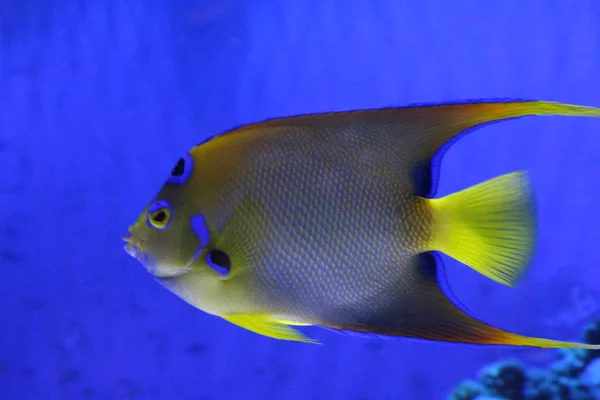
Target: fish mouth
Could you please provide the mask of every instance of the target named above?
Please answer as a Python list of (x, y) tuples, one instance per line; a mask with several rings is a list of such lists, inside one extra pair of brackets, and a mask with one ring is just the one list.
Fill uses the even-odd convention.
[(150, 274), (156, 278), (164, 279), (171, 278), (175, 278), (192, 272), (192, 265), (197, 261), (200, 252), (198, 251), (194, 254), (189, 262), (183, 267), (168, 265), (163, 265), (156, 262), (143, 249), (144, 240), (142, 239), (135, 240), (129, 230), (122, 238), (126, 243), (124, 247), (125, 252), (135, 259), (139, 261)]
[(139, 245), (139, 241), (136, 241), (133, 237), (129, 229), (126, 234), (122, 236), (122, 240), (126, 243), (124, 247), (125, 252), (132, 257), (141, 261), (141, 259), (143, 252)]
[(128, 230), (122, 238), (126, 243), (124, 247), (125, 252), (132, 257), (140, 262), (145, 268), (149, 270), (154, 269), (153, 264), (150, 260), (147, 254), (142, 247), (144, 240), (134, 238), (130, 230)]

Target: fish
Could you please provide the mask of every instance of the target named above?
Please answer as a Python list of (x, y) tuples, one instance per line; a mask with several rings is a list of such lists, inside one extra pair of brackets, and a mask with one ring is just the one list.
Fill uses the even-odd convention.
[(525, 336), (490, 325), (472, 314), (454, 297), (444, 278), (443, 253), (499, 284), (515, 287), (535, 256), (537, 221), (534, 191), (526, 171), (510, 172), (442, 197), (436, 197), (441, 159), (452, 143), (486, 124), (519, 117), (542, 115), (600, 117), (598, 108), (546, 101), (509, 99), (470, 101), (307, 114), (270, 119), (233, 128), (203, 141), (178, 160), (167, 180), (123, 236), (126, 252), (138, 260), (161, 285), (197, 309), (269, 338), (319, 344), (300, 327), (315, 326), (342, 333), (391, 338), (400, 337), (450, 343), (551, 348), (578, 348), (599, 349), (600, 345)]

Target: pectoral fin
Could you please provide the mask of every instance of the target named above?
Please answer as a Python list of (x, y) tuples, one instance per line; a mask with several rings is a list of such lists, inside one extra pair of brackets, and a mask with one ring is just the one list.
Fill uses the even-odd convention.
[(284, 321), (273, 318), (267, 315), (253, 314), (233, 314), (221, 316), (222, 318), (238, 326), (258, 334), (269, 337), (282, 340), (298, 341), (306, 343), (319, 344), (318, 341), (308, 338), (299, 331), (290, 327), (289, 325), (305, 326), (309, 324), (298, 323), (291, 321)]

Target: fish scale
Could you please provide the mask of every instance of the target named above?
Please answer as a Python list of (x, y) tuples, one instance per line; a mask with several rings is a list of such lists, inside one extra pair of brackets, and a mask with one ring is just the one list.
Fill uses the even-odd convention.
[[(401, 227), (401, 211), (396, 207), (401, 201), (389, 197), (388, 185), (377, 181), (371, 176), (353, 167), (342, 165), (325, 175), (328, 179), (321, 179), (321, 172), (332, 164), (317, 157), (302, 157), (314, 153), (310, 148), (300, 150), (300, 156), (289, 157), (276, 165), (269, 164), (262, 171), (254, 171), (251, 163), (244, 175), (261, 178), (248, 182), (249, 192), (263, 207), (274, 227), (266, 232), (257, 229), (257, 242), (267, 256), (261, 263), (262, 267), (257, 273), (255, 291), (269, 294), (274, 297), (265, 299), (266, 303), (282, 303), (278, 298), (285, 298), (294, 309), (279, 309), (282, 314), (297, 314), (302, 310), (303, 317), (318, 318), (335, 312), (340, 304), (346, 305), (361, 302), (365, 299), (384, 292), (391, 279), (400, 274), (397, 266), (406, 251), (402, 246), (402, 236), (398, 235)], [(280, 290), (277, 294), (265, 289), (272, 286), (275, 281)], [(290, 286), (297, 288), (292, 302), (287, 290)], [(329, 246), (337, 248), (338, 252), (330, 253), (323, 251)], [(397, 198), (409, 196), (405, 193), (398, 193)], [(331, 187), (332, 191), (318, 190)], [(332, 309), (322, 306), (332, 304)]]

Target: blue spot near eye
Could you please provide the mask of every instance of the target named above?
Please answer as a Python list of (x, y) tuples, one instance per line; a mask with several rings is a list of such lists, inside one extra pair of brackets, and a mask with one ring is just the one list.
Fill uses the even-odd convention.
[(214, 249), (207, 252), (206, 257), (206, 261), (209, 266), (218, 273), (222, 275), (227, 275), (231, 268), (231, 263), (228, 255), (224, 252), (220, 250)]
[(201, 242), (201, 248), (207, 246), (210, 240), (210, 236), (203, 214), (193, 216), (190, 220), (190, 224), (193, 231), (197, 235)]
[(162, 200), (158, 200), (160, 201), (155, 201), (149, 208), (148, 213), (150, 214), (155, 212), (160, 209), (164, 208), (168, 208), (171, 212), (172, 211), (172, 207), (168, 201)]
[(179, 185), (183, 185), (187, 183), (191, 176), (193, 169), (193, 159), (188, 153), (178, 160), (178, 161), (171, 173), (171, 176), (167, 179), (167, 183)]

